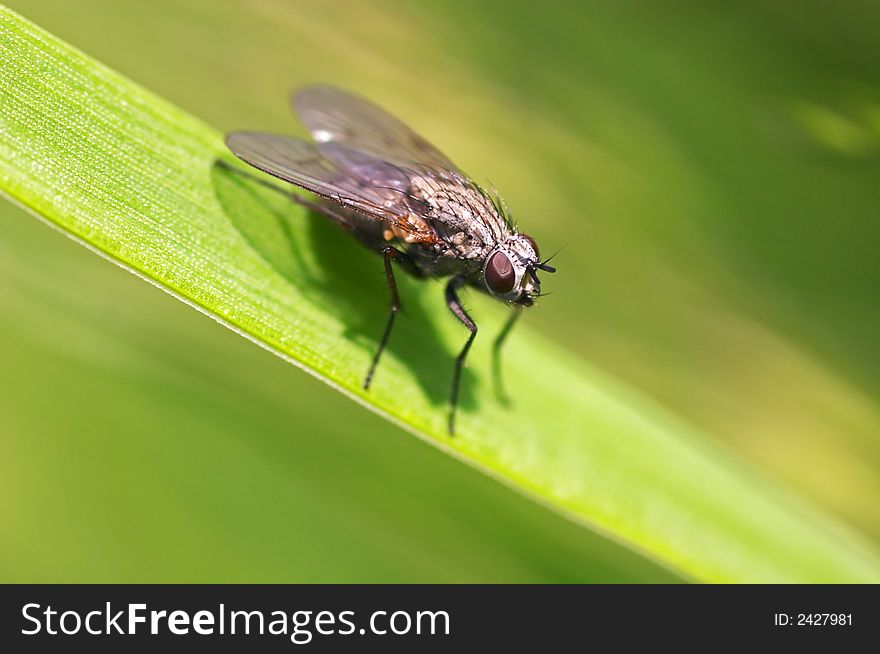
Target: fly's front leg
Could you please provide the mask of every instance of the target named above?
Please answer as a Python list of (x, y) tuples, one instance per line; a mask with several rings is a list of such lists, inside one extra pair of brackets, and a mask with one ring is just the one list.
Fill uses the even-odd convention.
[(508, 402), (509, 400), (504, 390), (501, 369), (501, 348), (513, 327), (516, 323), (522, 312), (522, 306), (516, 305), (493, 343), (492, 356), (492, 364), (493, 378), (496, 394), (502, 402)]
[(470, 334), (464, 346), (456, 359), (452, 385), (448, 429), (450, 436), (454, 435), (454, 424), (458, 400), (461, 372), (468, 352), (477, 334), (477, 326), (462, 306), (458, 297), (457, 291), (465, 282), (464, 277), (455, 277), (447, 284), (445, 294), (448, 307), (452, 312), (469, 330)]
[(401, 305), (392, 266), (392, 260), (402, 255), (401, 253), (393, 247), (389, 245), (384, 247), (382, 251), (384, 256), (385, 275), (391, 298), (391, 305), (390, 314), (378, 348), (373, 358), (368, 372), (363, 385), (364, 390), (369, 389), (376, 367), (389, 339), (396, 316), (400, 309)]

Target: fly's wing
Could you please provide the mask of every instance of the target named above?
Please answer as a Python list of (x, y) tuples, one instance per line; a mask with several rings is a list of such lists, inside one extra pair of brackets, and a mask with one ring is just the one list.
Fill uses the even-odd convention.
[(316, 85), (303, 88), (293, 95), (292, 104), (295, 112), (318, 144), (338, 144), (385, 162), (418, 172), (426, 168), (457, 171), (456, 166), (440, 151), (398, 119), (379, 107), (359, 97), (332, 86)]
[(341, 168), (355, 170), (359, 168), (354, 159), (361, 158), (382, 162), (398, 172), (402, 185), (394, 187), (400, 191), (398, 199), (417, 216), (433, 228), (444, 241), (463, 231), (484, 242), (489, 238), (501, 239), (509, 227), (502, 207), (494, 203), (489, 195), (455, 166), (444, 154), (391, 114), (364, 99), (332, 86), (316, 85), (303, 88), (294, 94), (292, 100), (294, 110), (317, 143), (316, 147)]
[(382, 220), (411, 233), (417, 228), (408, 220), (409, 210), (406, 204), (406, 194), (400, 191), (408, 186), (409, 180), (396, 166), (351, 151), (345, 157), (340, 149), (338, 153), (344, 163), (340, 165), (314, 144), (293, 137), (257, 132), (233, 132), (226, 137), (226, 144), (236, 156), (258, 169), (378, 220)]

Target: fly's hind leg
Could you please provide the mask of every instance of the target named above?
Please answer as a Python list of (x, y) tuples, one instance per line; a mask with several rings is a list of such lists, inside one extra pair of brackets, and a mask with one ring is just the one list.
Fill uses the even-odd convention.
[(383, 333), (377, 350), (373, 358), (363, 384), (365, 390), (369, 389), (372, 379), (381, 356), (388, 342), (397, 314), (401, 307), (397, 286), (392, 266), (392, 259), (406, 260), (404, 255), (392, 246), (386, 245), (382, 250), (384, 257), (385, 275), (391, 298), (390, 314)]

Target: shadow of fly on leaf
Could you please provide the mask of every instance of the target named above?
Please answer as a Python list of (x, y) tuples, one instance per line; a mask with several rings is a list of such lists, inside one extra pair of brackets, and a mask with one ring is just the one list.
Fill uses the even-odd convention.
[(453, 314), (470, 332), (454, 363), (447, 430), (453, 436), (463, 366), (478, 329), (457, 295), (462, 286), (471, 286), (512, 306), (512, 313), (492, 348), (497, 371), (501, 345), (524, 307), (532, 307), (542, 291), (537, 271), (555, 272), (555, 268), (540, 260), (537, 243), (529, 236), (518, 231), (500, 197), (487, 192), (458, 169), (446, 156), (392, 115), (361, 98), (331, 86), (309, 86), (292, 95), (292, 107), (315, 141), (261, 132), (232, 132), (225, 138), (230, 151), (249, 165), (319, 196), (315, 201), (232, 167), (237, 172), (336, 222), (367, 248), (382, 255), (391, 304), (390, 313), (362, 385), (368, 390), (391, 335), (401, 303), (394, 272), (394, 264), (414, 278), (447, 277), (445, 301)]
[[(215, 195), (231, 224), (250, 247), (292, 287), (291, 291), (305, 298), (318, 309), (334, 316), (347, 339), (357, 343), (372, 357), (386, 314), (378, 308), (387, 304), (388, 292), (383, 266), (378, 265), (375, 254), (360, 245), (356, 239), (342, 236), (340, 226), (314, 211), (303, 212), (277, 182), (270, 191), (262, 181), (276, 182), (267, 176), (259, 180), (216, 158), (210, 174)], [(419, 385), (426, 399), (435, 407), (448, 405), (451, 367), (442, 364), (455, 358), (461, 346), (444, 338), (431, 306), (442, 294), (442, 279), (415, 279), (408, 275), (396, 275), (400, 296), (406, 300), (395, 323), (393, 338), (389, 339), (375, 382), (380, 380), (389, 355), (410, 371), (412, 381)], [(462, 370), (459, 412), (476, 407), (477, 378), (469, 365)]]

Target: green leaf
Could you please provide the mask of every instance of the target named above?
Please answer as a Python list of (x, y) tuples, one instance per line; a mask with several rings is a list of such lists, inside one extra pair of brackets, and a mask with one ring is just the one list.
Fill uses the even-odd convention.
[(321, 219), (216, 165), (218, 160), (232, 161), (218, 132), (6, 10), (0, 8), (0, 187), (11, 199), (89, 247), (326, 382), (409, 431), (546, 505), (698, 581), (880, 581), (880, 559), (862, 539), (752, 472), (727, 451), (659, 407), (521, 325), (513, 335), (505, 356), (504, 374), (512, 399), (506, 402), (493, 388), (488, 345), (505, 311), (482, 297), (468, 297), (481, 328), (465, 379), (457, 436), (448, 438), (445, 425), (452, 361), (467, 333), (445, 310), (440, 283), (399, 279), (405, 308), (370, 392), (360, 386), (386, 317), (387, 297), (380, 260)]

